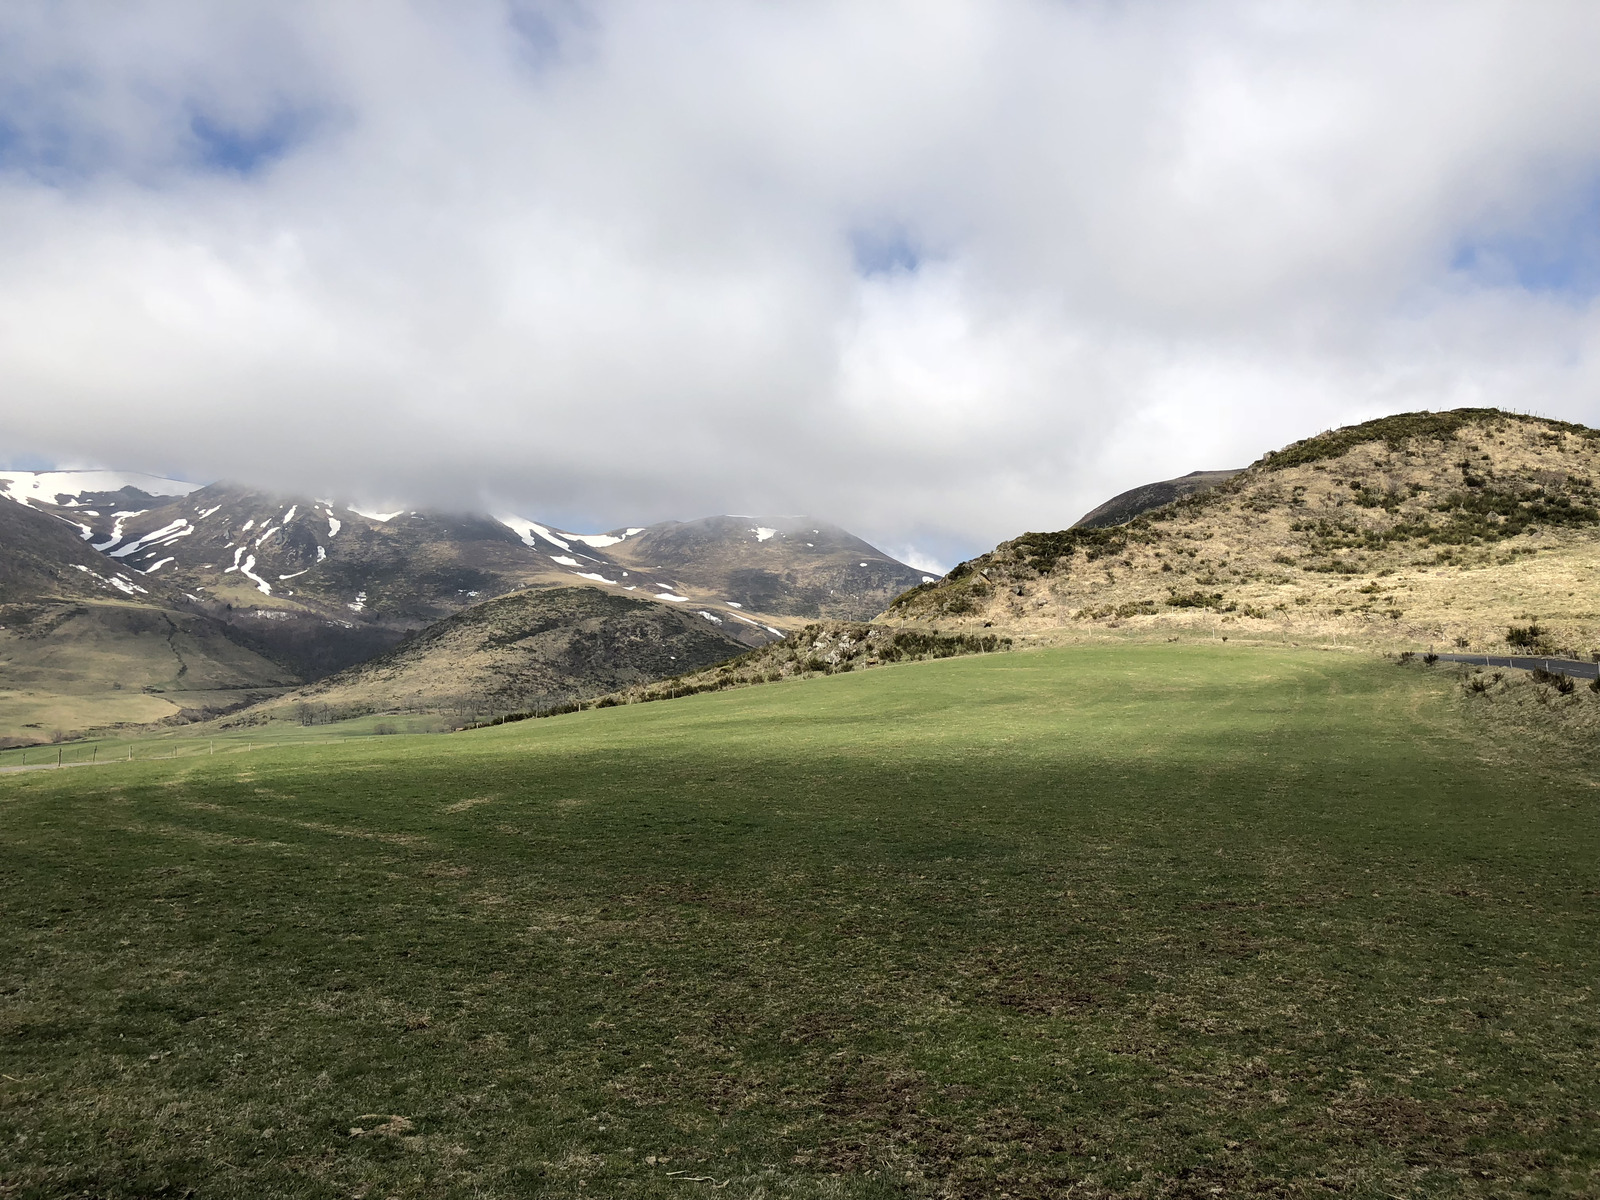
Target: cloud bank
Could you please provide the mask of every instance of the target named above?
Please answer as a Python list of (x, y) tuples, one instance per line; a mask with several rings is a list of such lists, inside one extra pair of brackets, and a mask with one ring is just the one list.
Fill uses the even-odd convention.
[(1291, 438), (1393, 410), (1491, 404), (1596, 422), (1600, 395), (1600, 8), (1586, 4), (1070, 3), (1012, 0), (784, 4), (718, 2), (236, 3), (14, 4), (0, 20), (0, 458), (160, 471), (416, 504), (511, 507), (594, 528), (718, 512), (808, 512), (838, 521), (895, 550), (946, 563), (1028, 528), (1060, 528), (1116, 490), (1192, 469), (1238, 465)]

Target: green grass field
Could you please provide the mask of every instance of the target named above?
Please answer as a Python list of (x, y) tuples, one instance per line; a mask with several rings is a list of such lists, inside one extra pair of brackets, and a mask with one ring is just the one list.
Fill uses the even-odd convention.
[(193, 758), (294, 745), (304, 745), (399, 734), (443, 731), (443, 720), (429, 715), (372, 714), (337, 722), (304, 726), (286, 719), (240, 728), (220, 728), (218, 722), (142, 730), (132, 736), (112, 735), (0, 750), (0, 770), (22, 766), (63, 765)]
[(1600, 1193), (1600, 1096), (1595, 979), (1600, 952), (1600, 803), (1593, 755), (1540, 748), (1469, 717), (1449, 676), (1348, 655), (1229, 647), (1123, 646), (954, 659), (579, 714), (450, 736), (365, 738), (0, 777), (0, 1197), (621, 1197), (1574, 1196)]

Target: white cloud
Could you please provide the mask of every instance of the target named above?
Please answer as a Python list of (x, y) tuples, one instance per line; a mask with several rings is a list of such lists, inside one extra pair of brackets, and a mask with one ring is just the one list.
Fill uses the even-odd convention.
[(1600, 208), (1600, 76), (1588, 61), (1600, 20), (1593, 5), (1065, 5), (1037, 2), (472, 4), (419, 3), (384, 8), (303, 4), (43, 6), (0, 13), (7, 126), (0, 142), (0, 439), (15, 453), (437, 503), (503, 506), (593, 528), (719, 511), (816, 513), (883, 541), (930, 546), (952, 560), (1025, 529), (1059, 527), (1123, 487), (1197, 468), (1238, 465), (1284, 440), (1385, 411), (1481, 402), (1595, 420), (1600, 244), (1589, 234)]

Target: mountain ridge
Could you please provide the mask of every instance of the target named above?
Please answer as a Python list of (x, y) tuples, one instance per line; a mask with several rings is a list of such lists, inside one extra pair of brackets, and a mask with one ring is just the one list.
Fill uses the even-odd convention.
[(1177, 478), (1145, 484), (1118, 494), (1087, 513), (1074, 524), (1075, 528), (1097, 528), (1123, 524), (1141, 514), (1161, 507), (1183, 498), (1225, 483), (1244, 469), (1240, 468), (1211, 471), (1198, 470)]

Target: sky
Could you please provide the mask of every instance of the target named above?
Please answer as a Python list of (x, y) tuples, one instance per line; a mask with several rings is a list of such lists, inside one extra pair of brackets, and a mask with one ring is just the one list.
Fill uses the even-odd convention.
[(719, 513), (806, 513), (837, 522), (920, 567), (945, 566), (1026, 530), (1062, 528), (1116, 491), (1192, 470), (1239, 466), (1290, 440), (1388, 412), (1485, 404), (1600, 425), (1600, 4), (1586, 3), (1084, 2), (1057, 0), (609, 0), (17, 3), (0, 7), (0, 464), (113, 467), (394, 504), (517, 511), (570, 528), (601, 529)]

